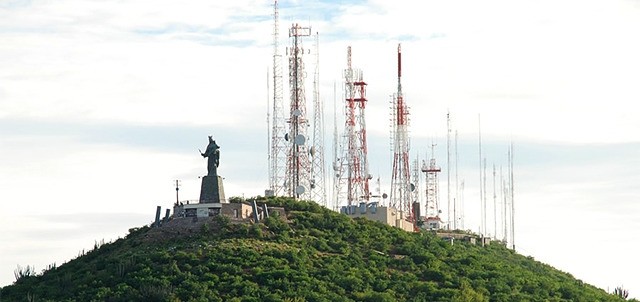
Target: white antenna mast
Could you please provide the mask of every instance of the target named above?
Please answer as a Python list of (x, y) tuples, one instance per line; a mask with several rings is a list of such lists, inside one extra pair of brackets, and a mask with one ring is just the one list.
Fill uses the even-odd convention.
[(515, 228), (514, 230), (515, 222), (515, 217), (514, 219), (515, 213), (514, 190), (514, 181), (513, 164), (514, 150), (513, 146), (513, 142), (511, 142), (510, 149), (510, 157), (509, 155), (510, 161), (509, 159), (510, 165), (510, 178), (511, 184), (510, 188), (511, 200), (511, 230), (512, 248), (515, 252)]
[(498, 239), (497, 235), (498, 231), (497, 226), (497, 205), (496, 184), (496, 167), (494, 163), (493, 165), (493, 208), (494, 212), (493, 216), (494, 222), (494, 239)]
[[(460, 203), (460, 198), (458, 176), (458, 163), (459, 159), (458, 154), (458, 132), (456, 129), (455, 134), (455, 146), (454, 144), (455, 152), (455, 181), (456, 195), (455, 193), (456, 198), (454, 200), (454, 229), (458, 229), (457, 225), (458, 217), (461, 216), (459, 212), (458, 214), (456, 203)], [(464, 215), (464, 212), (462, 212), (462, 215)]]
[(484, 229), (482, 228), (484, 224), (483, 217), (483, 200), (482, 177), (482, 158), (481, 127), (481, 123), (480, 114), (478, 114), (478, 136), (479, 166), (479, 178), (480, 200), (480, 221), (480, 229), (481, 235), (484, 235)]
[(450, 153), (451, 137), (450, 114), (451, 113), (447, 112), (447, 215), (448, 223), (447, 225), (450, 230), (453, 223), (454, 230), (456, 225), (455, 222), (455, 217), (452, 217), (451, 196), (451, 185), (450, 187), (451, 179), (451, 151)]

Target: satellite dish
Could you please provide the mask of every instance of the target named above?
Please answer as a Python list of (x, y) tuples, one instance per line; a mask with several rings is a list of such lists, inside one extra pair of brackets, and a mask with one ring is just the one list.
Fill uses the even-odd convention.
[(303, 134), (299, 134), (295, 137), (294, 141), (296, 145), (304, 145), (304, 144), (306, 140), (305, 136)]
[(311, 146), (310, 151), (309, 149), (309, 154), (312, 156), (316, 155), (315, 154), (315, 150), (314, 146)]
[(289, 138), (288, 133), (285, 133), (284, 137), (285, 141), (289, 141)]
[(298, 117), (302, 115), (302, 114), (301, 110), (297, 109), (296, 109), (292, 112), (293, 116)]
[(383, 193), (382, 196), (383, 200), (384, 199), (388, 198), (388, 194), (387, 193)]
[(415, 191), (416, 187), (415, 184), (411, 183), (410, 186), (410, 190), (411, 192)]
[(300, 195), (301, 194), (305, 193), (306, 190), (304, 186), (302, 185), (300, 185), (296, 187), (296, 193)]

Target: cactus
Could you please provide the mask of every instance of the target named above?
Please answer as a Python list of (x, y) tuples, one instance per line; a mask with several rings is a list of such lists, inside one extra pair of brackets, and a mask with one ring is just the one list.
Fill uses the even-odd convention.
[(14, 274), (16, 281), (16, 282), (26, 277), (34, 276), (36, 275), (35, 271), (35, 267), (31, 266), (28, 265), (24, 268), (19, 265), (18, 265), (16, 269), (15, 271), (14, 269)]
[(628, 290), (624, 289), (620, 286), (615, 288), (613, 294), (626, 300), (628, 298), (629, 294)]

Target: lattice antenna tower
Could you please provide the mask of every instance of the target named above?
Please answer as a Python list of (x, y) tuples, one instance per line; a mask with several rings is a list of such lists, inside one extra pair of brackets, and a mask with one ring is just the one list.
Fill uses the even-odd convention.
[(310, 151), (312, 161), (311, 170), (311, 181), (310, 185), (311, 193), (311, 199), (324, 206), (327, 207), (325, 179), (325, 161), (324, 138), (324, 104), (320, 98), (319, 87), (319, 36), (316, 32), (315, 39), (315, 52), (316, 58), (313, 83), (313, 102), (314, 106), (313, 117), (313, 145)]
[(269, 165), (269, 187), (276, 196), (288, 195), (286, 189), (285, 184), (287, 177), (287, 155), (288, 144), (285, 139), (287, 128), (284, 108), (282, 62), (282, 57), (279, 47), (279, 24), (278, 1), (276, 0), (274, 3), (273, 51), (273, 63), (272, 70), (273, 92), (271, 134)]
[(347, 205), (353, 205), (362, 202), (369, 202), (370, 196), (369, 180), (373, 177), (369, 174), (368, 160), (365, 112), (367, 100), (366, 95), (366, 88), (367, 84), (363, 79), (363, 74), (361, 70), (352, 68), (352, 51), (350, 45), (347, 49), (347, 68), (344, 72), (345, 114), (345, 124), (342, 148), (342, 158), (337, 170), (339, 180), (336, 190), (341, 191), (346, 191), (345, 197)]
[(412, 179), (411, 177), (412, 182), (411, 186), (412, 206), (412, 212), (414, 213), (414, 217), (417, 222), (420, 218), (418, 214), (422, 214), (420, 211), (421, 204), (420, 199), (420, 180), (421, 182), (420, 172), (421, 168), (419, 162), (419, 158), (417, 155), (412, 164), (411, 168), (412, 172)]
[(311, 164), (309, 156), (310, 151), (307, 132), (309, 125), (309, 120), (307, 116), (305, 90), (304, 84), (305, 80), (305, 71), (303, 58), (305, 50), (302, 46), (302, 39), (311, 35), (311, 28), (294, 24), (289, 30), (289, 36), (293, 45), (288, 50), (289, 62), (290, 113), (288, 121), (289, 127), (289, 131), (285, 137), (288, 142), (289, 149), (287, 158), (286, 189), (287, 195), (299, 199), (310, 199)]
[(340, 200), (345, 200), (346, 196), (345, 192), (341, 192), (340, 188), (344, 186), (341, 176), (343, 172), (346, 167), (343, 163), (343, 160), (341, 156), (338, 152), (341, 151), (341, 146), (339, 149), (339, 142), (340, 142), (338, 134), (337, 107), (336, 84), (334, 81), (334, 109), (333, 111), (334, 115), (333, 119), (334, 123), (333, 144), (333, 160), (332, 167), (333, 173), (332, 177), (333, 183), (333, 202), (332, 206), (335, 211), (338, 211), (340, 204)]
[(401, 82), (401, 47), (399, 43), (397, 54), (397, 65), (398, 85), (396, 94), (394, 95), (391, 107), (391, 114), (393, 146), (393, 161), (390, 200), (390, 206), (399, 210), (403, 218), (413, 219), (411, 211), (410, 180), (409, 157), (409, 140), (408, 136), (409, 114), (406, 104), (403, 98)]
[(432, 150), (432, 156), (430, 160), (428, 165), (423, 161), (422, 172), (426, 173), (426, 200), (425, 213), (427, 218), (439, 218), (439, 186), (438, 175), (441, 171), (441, 169), (436, 163), (434, 151), (436, 144), (432, 144), (431, 148)]

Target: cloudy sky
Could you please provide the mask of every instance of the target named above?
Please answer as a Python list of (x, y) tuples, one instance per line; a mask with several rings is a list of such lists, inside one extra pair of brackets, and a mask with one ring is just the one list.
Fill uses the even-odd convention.
[[(446, 164), (446, 111), (451, 112), (454, 128), (459, 134), (459, 176), (465, 182), (465, 227), (477, 231), (479, 219), (478, 115), (482, 122), (483, 150), (488, 165), (506, 168), (508, 145), (515, 142), (516, 214), (516, 246), (518, 250), (604, 289), (622, 285), (640, 298), (640, 282), (637, 277), (640, 230), (640, 124), (636, 102), (640, 100), (640, 2), (636, 0), (564, 1), (487, 0), (421, 1), (370, 1), (281, 1), (281, 33), (293, 23), (309, 24), (320, 36), (320, 86), (327, 121), (333, 121), (333, 82), (340, 82), (348, 45), (353, 47), (353, 64), (362, 70), (369, 85), (367, 115), (371, 172), (381, 177), (382, 191), (389, 191), (389, 96), (396, 90), (395, 57), (398, 42), (403, 44), (403, 90), (411, 112), (412, 156), (424, 157), (433, 141), (441, 165)], [(150, 223), (157, 205), (167, 208), (175, 199), (174, 180), (181, 179), (180, 199), (198, 199), (199, 177), (206, 173), (206, 162), (196, 153), (207, 145), (207, 135), (214, 135), (222, 150), (220, 173), (224, 177), (227, 196), (262, 195), (267, 185), (267, 76), (272, 54), (272, 1), (175, 1), (60, 0), (56, 1), (0, 0), (0, 190), (3, 194), (0, 219), (0, 285), (11, 284), (16, 265), (34, 265), (39, 271), (52, 262), (63, 263), (98, 241), (122, 238), (129, 228)], [(332, 124), (327, 124), (327, 154), (331, 153)], [(488, 174), (488, 194), (492, 195), (490, 170)], [(281, 44), (289, 45), (287, 37), (281, 37)]]

